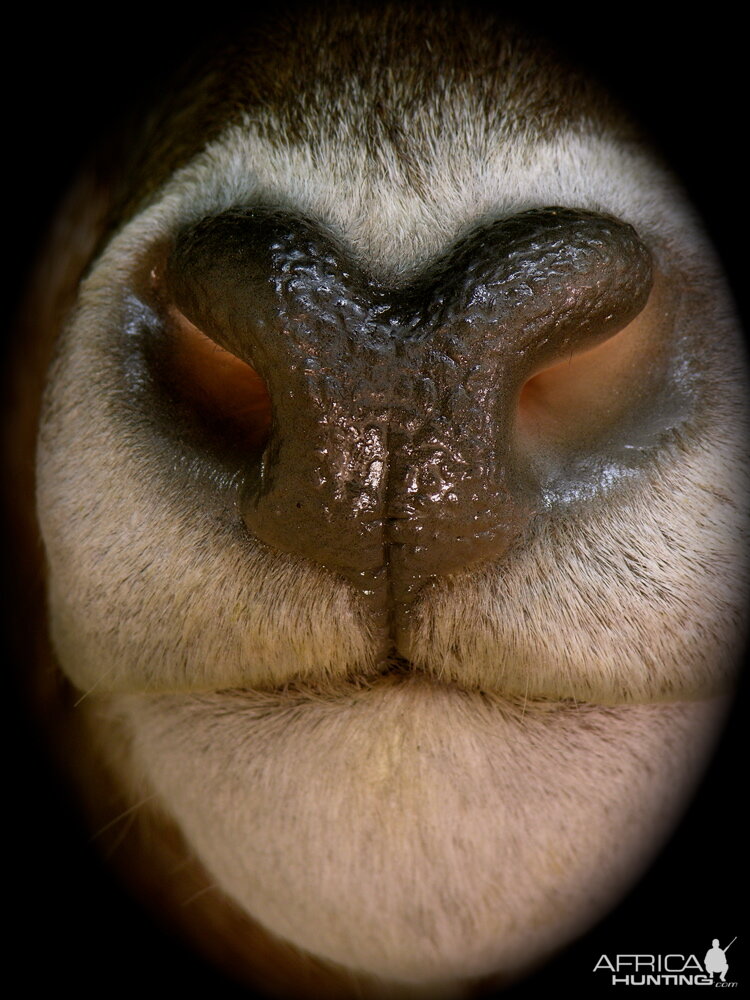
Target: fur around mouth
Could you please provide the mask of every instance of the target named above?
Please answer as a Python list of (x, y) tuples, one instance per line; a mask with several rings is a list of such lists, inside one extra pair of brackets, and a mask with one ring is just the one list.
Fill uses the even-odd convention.
[(450, 693), (469, 699), (478, 699), (487, 704), (523, 714), (528, 711), (572, 710), (618, 711), (623, 709), (698, 701), (719, 702), (729, 696), (725, 690), (693, 695), (666, 697), (609, 699), (576, 697), (576, 693), (543, 693), (530, 687), (524, 694), (511, 689), (500, 680), (492, 685), (418, 665), (406, 657), (393, 653), (370, 671), (353, 669), (346, 677), (291, 677), (283, 684), (221, 689), (207, 694), (247, 697), (253, 700), (267, 701), (281, 709), (297, 705), (321, 703), (348, 703), (370, 692), (384, 691), (396, 687), (406, 688), (410, 686)]
[(349, 677), (326, 679), (292, 678), (282, 685), (224, 689), (210, 694), (249, 698), (254, 701), (267, 702), (269, 707), (287, 708), (306, 704), (331, 703), (348, 703), (372, 692), (381, 692), (387, 689), (417, 687), (421, 690), (432, 689), (470, 699), (479, 699), (487, 704), (525, 711), (532, 709), (538, 710), (602, 708), (602, 706), (568, 697), (541, 697), (537, 695), (522, 696), (514, 693), (460, 681), (451, 677), (441, 677), (438, 672), (428, 670), (395, 653), (371, 672), (353, 671)]

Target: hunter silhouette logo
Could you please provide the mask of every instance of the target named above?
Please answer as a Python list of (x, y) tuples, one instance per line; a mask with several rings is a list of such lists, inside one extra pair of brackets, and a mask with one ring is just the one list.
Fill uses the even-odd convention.
[(726, 953), (729, 949), (736, 939), (736, 935), (729, 944), (723, 950), (719, 945), (719, 939), (713, 939), (711, 948), (707, 951), (704, 962), (706, 972), (712, 976), (712, 980), (715, 973), (719, 973), (721, 982), (725, 982), (728, 968)]
[(611, 957), (605, 954), (601, 955), (592, 971), (610, 973), (612, 985), (641, 986), (645, 985), (668, 986), (699, 986), (736, 987), (738, 983), (725, 981), (729, 966), (726, 954), (733, 943), (737, 940), (736, 935), (725, 947), (721, 948), (719, 939), (713, 939), (711, 948), (706, 952), (703, 962), (694, 954), (669, 953), (665, 954), (617, 954)]

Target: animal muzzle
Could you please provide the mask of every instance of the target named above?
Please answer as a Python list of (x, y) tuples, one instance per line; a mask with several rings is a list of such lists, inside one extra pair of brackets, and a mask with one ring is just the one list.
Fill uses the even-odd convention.
[[(643, 309), (652, 286), (651, 255), (630, 226), (597, 213), (557, 208), (530, 211), (474, 229), (441, 258), (410, 279), (389, 284), (367, 273), (333, 235), (303, 218), (276, 209), (243, 207), (200, 220), (177, 236), (166, 267), (166, 287), (175, 307), (212, 341), (259, 373), (270, 398), (270, 425), (263, 447), (247, 454), (240, 497), (241, 514), (251, 534), (275, 549), (309, 559), (342, 576), (357, 589), (378, 626), (390, 634), (404, 626), (416, 599), (430, 581), (503, 555), (521, 539), (541, 507), (545, 480), (518, 425), (521, 393), (533, 376), (612, 337)], [(569, 445), (553, 435), (547, 451), (564, 453)]]

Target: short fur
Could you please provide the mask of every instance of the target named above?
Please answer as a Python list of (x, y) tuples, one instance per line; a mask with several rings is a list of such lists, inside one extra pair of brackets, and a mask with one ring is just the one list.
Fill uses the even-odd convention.
[[(261, 58), (246, 50), (232, 74), (217, 62), (189, 110), (171, 122), (190, 142), (164, 132), (114, 214), (123, 221), (89, 271), (51, 370), (38, 443), (39, 515), (47, 554), (52, 637), (63, 671), (98, 707), (104, 734), (113, 717), (127, 734), (127, 750), (113, 764), (125, 785), (157, 799), (223, 892), (273, 932), (324, 959), (397, 982), (443, 984), (531, 965), (595, 920), (636, 876), (662, 839), (704, 762), (739, 651), (746, 568), (736, 543), (746, 530), (745, 386), (735, 325), (716, 264), (674, 182), (641, 146), (634, 131), (576, 74), (563, 72), (511, 30), (473, 24), (462, 14), (411, 18), (392, 9), (385, 16), (311, 20), (307, 35), (279, 28)], [(323, 569), (256, 544), (204, 468), (175, 461), (153, 415), (130, 407), (117, 342), (140, 314), (131, 293), (149, 252), (183, 224), (230, 206), (254, 201), (292, 207), (329, 227), (370, 271), (398, 284), (479, 221), (555, 204), (610, 213), (634, 225), (679, 299), (678, 334), (699, 362), (688, 375), (694, 405), (639, 475), (549, 500), (549, 514), (505, 561), (451, 575), (424, 594), (405, 648), (412, 676), (379, 678), (366, 615), (347, 585)], [(204, 148), (191, 138), (208, 119)]]

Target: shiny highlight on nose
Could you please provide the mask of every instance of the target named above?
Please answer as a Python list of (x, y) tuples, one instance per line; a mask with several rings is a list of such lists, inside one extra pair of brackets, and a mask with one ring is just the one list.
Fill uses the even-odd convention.
[[(592, 425), (608, 427), (606, 413), (590, 413), (594, 401), (605, 411), (612, 381), (603, 376), (608, 367), (621, 374), (638, 353), (638, 337), (624, 330), (644, 308), (652, 286), (652, 258), (632, 228), (608, 216), (562, 208), (539, 209), (485, 225), (466, 236), (406, 286), (390, 288), (367, 273), (333, 235), (310, 221), (277, 209), (241, 207), (202, 220), (179, 234), (166, 266), (166, 284), (180, 346), (175, 356), (203, 395), (222, 400), (234, 417), (251, 425), (240, 497), (241, 512), (250, 533), (276, 549), (308, 558), (345, 577), (358, 591), (378, 626), (392, 634), (428, 581), (502, 556), (522, 535), (542, 504), (543, 476), (559, 475), (579, 442), (577, 427), (586, 426), (585, 448), (619, 447), (612, 434), (589, 433)], [(534, 457), (537, 436), (549, 453), (540, 465)]]

